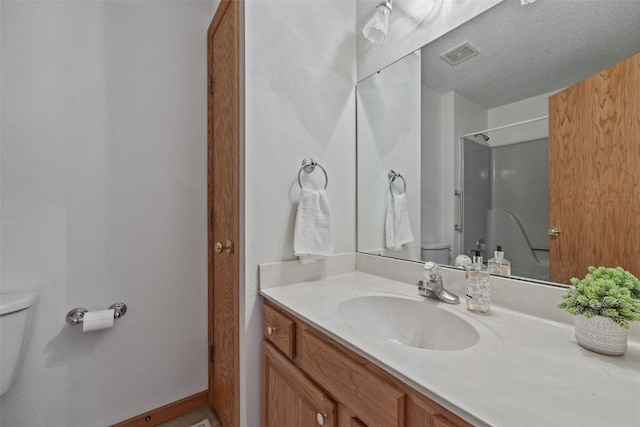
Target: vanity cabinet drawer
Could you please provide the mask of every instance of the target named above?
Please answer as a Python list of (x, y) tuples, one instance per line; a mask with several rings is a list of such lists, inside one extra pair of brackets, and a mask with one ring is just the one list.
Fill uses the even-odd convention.
[(295, 349), (295, 322), (291, 319), (274, 308), (268, 305), (263, 305), (263, 333), (264, 337), (289, 358), (293, 360)]
[(333, 346), (325, 342), (303, 329), (301, 336), (301, 346), (298, 350), (302, 362), (303, 370), (339, 402), (349, 408), (362, 422), (371, 427), (377, 426), (381, 427), (404, 426), (404, 407), (405, 393), (384, 379), (379, 377), (338, 350)]

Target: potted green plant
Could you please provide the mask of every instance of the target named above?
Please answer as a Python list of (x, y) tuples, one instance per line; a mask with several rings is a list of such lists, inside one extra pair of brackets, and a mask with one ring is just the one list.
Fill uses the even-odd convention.
[(640, 281), (632, 274), (620, 267), (613, 268), (592, 266), (588, 268), (589, 273), (582, 279), (571, 278), (572, 287), (562, 296), (563, 300), (557, 306), (576, 316), (575, 321), (575, 332), (578, 343), (583, 347), (602, 354), (613, 355), (622, 355), (627, 349), (627, 331), (630, 326), (629, 322), (640, 320)]

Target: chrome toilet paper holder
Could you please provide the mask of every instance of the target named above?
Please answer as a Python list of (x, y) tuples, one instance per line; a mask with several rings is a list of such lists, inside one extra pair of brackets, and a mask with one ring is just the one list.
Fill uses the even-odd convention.
[[(75, 325), (82, 324), (84, 319), (84, 314), (88, 312), (87, 308), (81, 307), (77, 307), (68, 312), (66, 317), (66, 321), (71, 325)], [(118, 319), (126, 314), (127, 308), (126, 303), (118, 302), (113, 304), (108, 308), (114, 310), (114, 319)]]

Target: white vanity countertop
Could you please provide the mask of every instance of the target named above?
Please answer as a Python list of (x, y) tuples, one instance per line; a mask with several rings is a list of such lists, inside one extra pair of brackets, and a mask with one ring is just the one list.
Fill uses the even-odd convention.
[[(463, 297), (459, 305), (449, 305), (436, 301), (432, 302), (467, 319), (480, 332), (480, 342), (473, 347), (454, 351), (435, 351), (409, 347), (363, 334), (345, 323), (338, 310), (341, 302), (359, 295), (394, 294), (418, 299), (416, 286), (358, 271), (327, 276), (321, 280), (307, 281), (261, 289), (261, 295), (284, 308), (401, 379), (422, 393), (476, 425), (505, 426), (640, 426), (640, 344), (630, 341), (625, 356), (615, 357), (600, 355), (581, 348), (575, 341), (573, 326), (536, 317), (493, 305), (489, 314), (481, 315), (468, 312)], [(456, 288), (450, 288), (445, 279), (445, 287), (460, 295)]]

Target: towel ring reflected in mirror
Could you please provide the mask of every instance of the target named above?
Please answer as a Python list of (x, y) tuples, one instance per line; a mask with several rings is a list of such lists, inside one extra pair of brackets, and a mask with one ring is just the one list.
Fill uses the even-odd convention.
[[(406, 181), (404, 177), (399, 173), (395, 172), (394, 170), (390, 170), (388, 173), (389, 183), (389, 188), (392, 195), (400, 195), (406, 193)], [(403, 183), (403, 192), (398, 194), (394, 193), (392, 185), (396, 178), (398, 178), (402, 179)]]
[(323, 189), (326, 189), (328, 185), (328, 176), (326, 171), (323, 166), (318, 163), (312, 158), (303, 158), (302, 165), (298, 173), (298, 182), (301, 189), (304, 188), (302, 184), (300, 175), (303, 171), (308, 174), (312, 173), (315, 169), (316, 165), (323, 171), (325, 178), (325, 184)]

